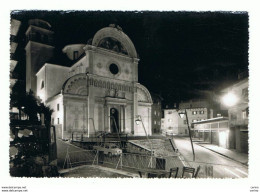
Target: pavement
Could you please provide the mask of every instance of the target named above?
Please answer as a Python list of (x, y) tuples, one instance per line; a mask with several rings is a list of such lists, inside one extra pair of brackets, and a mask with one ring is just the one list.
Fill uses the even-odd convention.
[(127, 178), (138, 177), (138, 174), (136, 174), (122, 170), (114, 169), (106, 167), (104, 167), (96, 165), (82, 165), (84, 166), (80, 166), (68, 169), (63, 169), (59, 170), (60, 176), (63, 177), (84, 177), (84, 178), (89, 177), (96, 178), (94, 177), (105, 178)]
[(248, 178), (248, 167), (243, 163), (247, 162), (246, 154), (239, 153), (231, 150), (226, 149), (207, 143), (200, 141), (194, 141), (195, 162), (193, 159), (193, 156), (191, 144), (189, 138), (185, 137), (174, 137), (174, 141), (179, 151), (187, 162), (191, 165), (190, 166), (195, 168), (199, 166), (201, 167), (201, 174), (200, 178)]
[[(248, 154), (244, 153), (241, 153), (231, 149), (227, 149), (204, 141), (197, 138), (192, 138), (193, 143), (205, 148), (209, 150), (225, 157), (233, 160), (242, 164), (246, 166), (248, 166)], [(190, 138), (185, 138), (188, 139)]]
[(248, 166), (248, 154), (236, 152), (236, 151), (228, 149), (211, 144), (207, 143), (199, 142), (194, 142), (194, 143), (214, 152), (231, 159), (240, 163), (244, 165)]

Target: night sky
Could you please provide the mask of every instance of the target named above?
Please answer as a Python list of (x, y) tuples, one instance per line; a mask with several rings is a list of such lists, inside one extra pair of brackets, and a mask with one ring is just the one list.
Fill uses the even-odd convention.
[(50, 12), (44, 11), (38, 12), (25, 11), (21, 12), (13, 12), (12, 17), (21, 21), (22, 25), (18, 37), (19, 47), (15, 58), (20, 61), (18, 69), (22, 77), (24, 77), (24, 54), (25, 38), (24, 33), (28, 26), (28, 19), (38, 18), (47, 21), (52, 25), (52, 29), (55, 33), (55, 41), (57, 64), (66, 65), (67, 60), (61, 50), (66, 44), (82, 43), (86, 43), (98, 30), (111, 24), (118, 24), (130, 38), (134, 44), (140, 59), (139, 66), (139, 82), (144, 85), (152, 92), (161, 95), (164, 100), (164, 104), (171, 106), (177, 102), (194, 98), (207, 98), (212, 96), (210, 91), (218, 92), (220, 89), (237, 80), (237, 73), (248, 69), (248, 14), (245, 12), (237, 12), (233, 13), (227, 12), (77, 12), (64, 12), (54, 11)]

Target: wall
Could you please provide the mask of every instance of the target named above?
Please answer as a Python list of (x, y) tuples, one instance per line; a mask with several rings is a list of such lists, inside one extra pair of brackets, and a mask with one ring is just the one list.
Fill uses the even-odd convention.
[[(248, 102), (249, 104), (248, 97), (248, 78), (246, 78), (231, 86), (223, 90), (225, 94), (230, 92), (234, 94), (238, 99), (237, 103), (234, 106), (225, 108), (228, 109), (229, 123), (230, 129), (231, 131), (230, 140), (229, 144), (231, 148), (235, 148), (238, 152), (248, 153)], [(221, 107), (224, 108), (224, 106)]]
[(29, 41), (25, 48), (26, 50), (26, 90), (27, 92), (31, 89), (35, 94), (37, 90), (36, 83), (37, 81), (36, 74), (44, 64), (45, 62), (49, 60), (53, 57), (54, 47), (35, 42)]
[(178, 126), (178, 119), (179, 119), (177, 111), (174, 109), (170, 109), (168, 110), (164, 110), (164, 125), (165, 129), (170, 128), (168, 127), (177, 128)]
[(249, 151), (248, 152), (249, 147), (248, 138), (249, 140), (248, 133), (249, 132), (244, 131), (240, 131), (240, 146), (239, 151), (244, 153), (248, 153)]
[[(46, 68), (44, 65), (39, 71), (37, 74), (37, 96), (41, 98), (40, 99), (44, 102), (46, 101)], [(43, 88), (42, 86), (43, 84)]]
[(190, 127), (191, 125), (191, 123), (194, 122), (202, 120), (205, 120), (209, 118), (209, 112), (207, 108), (194, 108), (190, 109), (186, 109), (189, 122)]
[[(61, 92), (62, 88), (63, 85), (67, 77), (67, 74), (69, 69), (70, 68), (57, 65), (49, 64), (45, 64), (39, 71), (37, 74), (37, 96), (39, 96), (43, 101), (44, 102), (51, 97)], [(42, 87), (42, 83), (43, 82), (44, 86), (45, 87), (41, 88)]]
[(134, 134), (140, 136), (145, 136), (145, 132), (144, 129), (145, 128), (147, 134), (150, 135), (152, 134), (151, 127), (151, 107), (146, 106), (144, 105), (140, 105), (140, 103), (139, 102), (138, 109), (138, 115), (140, 115), (142, 119), (144, 126), (144, 128), (143, 128), (141, 123), (138, 125), (135, 124)]
[(67, 76), (69, 69), (68, 67), (59, 66), (59, 65), (46, 64), (46, 88), (47, 86), (46, 93), (46, 99), (47, 99), (55, 95), (61, 91), (64, 83), (67, 78)]
[[(131, 59), (125, 56), (120, 56), (116, 57), (114, 53), (110, 53), (108, 50), (104, 51), (97, 51), (101, 48), (96, 48), (97, 50), (93, 55), (93, 61), (92, 66), (93, 64), (93, 74), (94, 74), (111, 78), (115, 78), (121, 80), (129, 81), (133, 81), (136, 74), (134, 74), (134, 69), (135, 65), (133, 63)], [(117, 65), (119, 69), (119, 73), (115, 75), (110, 72), (109, 67), (109, 66), (112, 62), (113, 63)]]
[(125, 108), (126, 115), (125, 124), (125, 132), (127, 133), (131, 133), (133, 125), (134, 126), (136, 125), (134, 125), (135, 123), (133, 119), (132, 120), (133, 106), (131, 105), (127, 105)]
[[(63, 96), (60, 94), (59, 94), (50, 101), (47, 103), (45, 104), (50, 107), (53, 111), (51, 118), (51, 123), (54, 125), (59, 125), (59, 129), (61, 127), (62, 129), (63, 125), (64, 117), (63, 100)], [(57, 107), (58, 103), (59, 105), (59, 110)]]
[[(88, 133), (87, 127), (88, 125), (87, 106), (87, 102), (83, 100), (70, 99), (66, 98), (65, 107), (66, 107), (65, 120), (64, 134), (65, 138), (67, 134), (69, 137), (73, 132), (77, 132), (84, 133), (82, 132)], [(91, 132), (94, 132), (94, 130), (91, 130)]]
[(206, 122), (196, 124), (195, 122), (194, 127), (195, 132), (194, 136), (198, 138), (201, 138), (201, 134), (199, 133), (202, 133), (204, 141), (217, 145), (224, 148), (231, 148), (231, 144), (230, 146), (232, 135), (232, 131), (230, 131), (228, 121), (227, 119), (220, 119), (222, 120), (217, 120), (211, 121), (209, 120)]
[(68, 77), (70, 77), (80, 73), (85, 73), (89, 71), (89, 63), (87, 59), (86, 60), (86, 56), (85, 56), (71, 66), (69, 71), (68, 73)]
[(65, 52), (67, 56), (70, 60), (74, 60), (74, 51), (78, 51), (78, 58), (75, 58), (75, 60), (79, 58), (84, 52), (84, 49), (83, 48), (87, 45), (85, 44), (70, 44), (72, 45), (68, 45), (64, 47), (62, 51), (63, 51), (64, 54)]
[(152, 113), (152, 132), (156, 134), (160, 133), (161, 131), (161, 119), (162, 115), (161, 108), (161, 102), (154, 102), (152, 106), (152, 110), (151, 115)]
[(184, 123), (186, 120), (185, 116), (184, 119), (180, 118), (180, 117), (176, 109), (165, 109), (164, 112), (164, 121), (162, 131), (164, 132), (168, 131), (167, 132), (177, 135), (188, 135), (188, 129), (187, 124)]

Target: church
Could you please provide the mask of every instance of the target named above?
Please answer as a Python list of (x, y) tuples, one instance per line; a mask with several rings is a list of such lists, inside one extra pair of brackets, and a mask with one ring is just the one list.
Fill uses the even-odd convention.
[[(62, 51), (71, 61), (71, 66), (64, 66), (49, 62), (55, 55), (53, 43), (54, 33), (51, 29), (51, 25), (45, 21), (37, 19), (29, 20), (29, 25), (26, 32), (27, 44), (25, 48), (26, 52), (26, 91), (31, 90), (48, 106), (53, 110), (52, 119), (52, 124), (56, 126), (56, 131), (59, 138), (65, 139), (69, 139), (72, 133), (81, 133), (90, 138), (100, 131), (104, 131), (112, 134), (117, 132), (137, 136), (152, 135), (151, 113), (153, 101), (149, 92), (146, 87), (138, 83), (138, 65), (139, 59), (134, 45), (130, 38), (126, 35), (120, 27), (112, 24), (97, 31), (93, 38), (86, 44), (71, 44), (64, 47)], [(143, 124), (136, 123), (137, 118), (142, 118)]]

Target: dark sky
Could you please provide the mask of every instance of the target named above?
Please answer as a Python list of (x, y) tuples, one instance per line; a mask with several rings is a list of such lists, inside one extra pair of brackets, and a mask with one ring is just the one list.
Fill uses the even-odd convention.
[(20, 51), (17, 57), (21, 60), (20, 64), (22, 67), (24, 51), (22, 49), (25, 43), (24, 33), (27, 27), (27, 23), (28, 19), (40, 18), (47, 21), (52, 25), (52, 29), (55, 33), (55, 46), (57, 49), (57, 57), (62, 65), (64, 56), (60, 51), (66, 44), (81, 43), (86, 43), (98, 30), (111, 24), (118, 24), (133, 42), (140, 58), (139, 67), (139, 82), (146, 86), (150, 91), (161, 95), (164, 99), (164, 104), (172, 104), (186, 99), (209, 97), (209, 91), (217, 91), (237, 79), (237, 72), (248, 69), (248, 14), (245, 12), (237, 12), (233, 13), (229, 12), (79, 12), (39, 11), (35, 12), (27, 11), (21, 12), (14, 12), (12, 17), (22, 21), (22, 26), (18, 38), (20, 45)]

